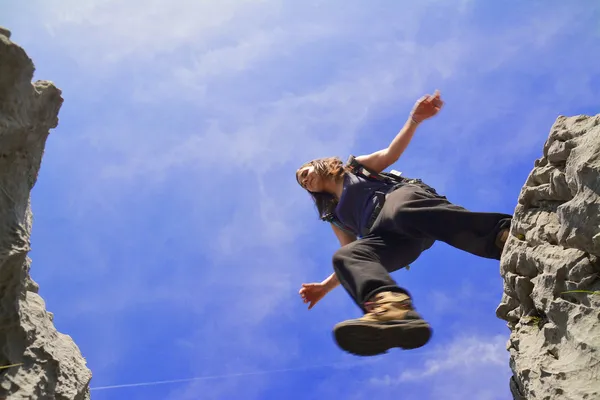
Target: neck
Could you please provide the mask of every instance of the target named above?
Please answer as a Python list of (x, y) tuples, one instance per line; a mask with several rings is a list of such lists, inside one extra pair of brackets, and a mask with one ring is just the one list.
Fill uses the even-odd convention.
[(336, 181), (332, 179), (327, 181), (324, 188), (326, 192), (333, 195), (339, 200), (343, 191), (343, 185), (344, 179), (343, 177), (338, 181)]

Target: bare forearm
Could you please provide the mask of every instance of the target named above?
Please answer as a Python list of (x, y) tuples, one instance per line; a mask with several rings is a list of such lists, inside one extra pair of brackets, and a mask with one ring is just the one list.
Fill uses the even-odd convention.
[(409, 117), (407, 121), (399, 132), (389, 145), (387, 149), (383, 149), (386, 154), (387, 161), (390, 165), (396, 162), (406, 149), (412, 139), (417, 128), (419, 124), (413, 120)]
[(367, 155), (363, 155), (356, 157), (357, 161), (369, 169), (376, 172), (380, 172), (386, 169), (398, 160), (410, 143), (419, 124), (410, 117), (399, 132), (395, 137), (387, 148), (378, 151)]
[(339, 281), (335, 273), (333, 273), (323, 281), (322, 280), (322, 284), (326, 287), (328, 291), (330, 291), (339, 285)]

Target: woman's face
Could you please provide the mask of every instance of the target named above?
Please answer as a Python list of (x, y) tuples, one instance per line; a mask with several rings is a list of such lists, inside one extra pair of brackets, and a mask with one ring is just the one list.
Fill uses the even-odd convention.
[(298, 181), (304, 189), (314, 193), (318, 192), (322, 192), (324, 189), (324, 179), (316, 171), (313, 165), (301, 168), (298, 172), (297, 177)]

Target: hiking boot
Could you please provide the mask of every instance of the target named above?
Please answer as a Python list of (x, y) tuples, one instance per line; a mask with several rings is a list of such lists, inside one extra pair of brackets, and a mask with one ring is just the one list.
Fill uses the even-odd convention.
[(361, 356), (370, 356), (385, 353), (390, 349), (396, 347), (404, 349), (413, 349), (423, 346), (429, 341), (432, 332), (430, 327), (413, 308), (411, 300), (407, 294), (394, 292), (381, 292), (365, 303), (366, 314), (360, 318), (341, 322), (334, 327), (334, 336), (339, 347), (350, 353)]
[(504, 228), (506, 229), (503, 229), (497, 234), (495, 242), (496, 246), (502, 251), (506, 242), (508, 238), (510, 229), (508, 228)]

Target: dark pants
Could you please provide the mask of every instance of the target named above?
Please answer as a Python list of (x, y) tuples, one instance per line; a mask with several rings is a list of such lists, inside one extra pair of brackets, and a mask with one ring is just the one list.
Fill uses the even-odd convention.
[(368, 235), (341, 248), (333, 255), (333, 266), (340, 283), (351, 296), (359, 307), (364, 310), (363, 304), (374, 295), (383, 291), (403, 291), (388, 273), (404, 267), (415, 261), (423, 251), (429, 248), (438, 240), (475, 255), (486, 258), (499, 259), (502, 251), (495, 245), (496, 236), (501, 229), (509, 227), (512, 215), (498, 213), (472, 212), (451, 203), (444, 197), (437, 195), (416, 185), (405, 185), (388, 194), (383, 207)]

